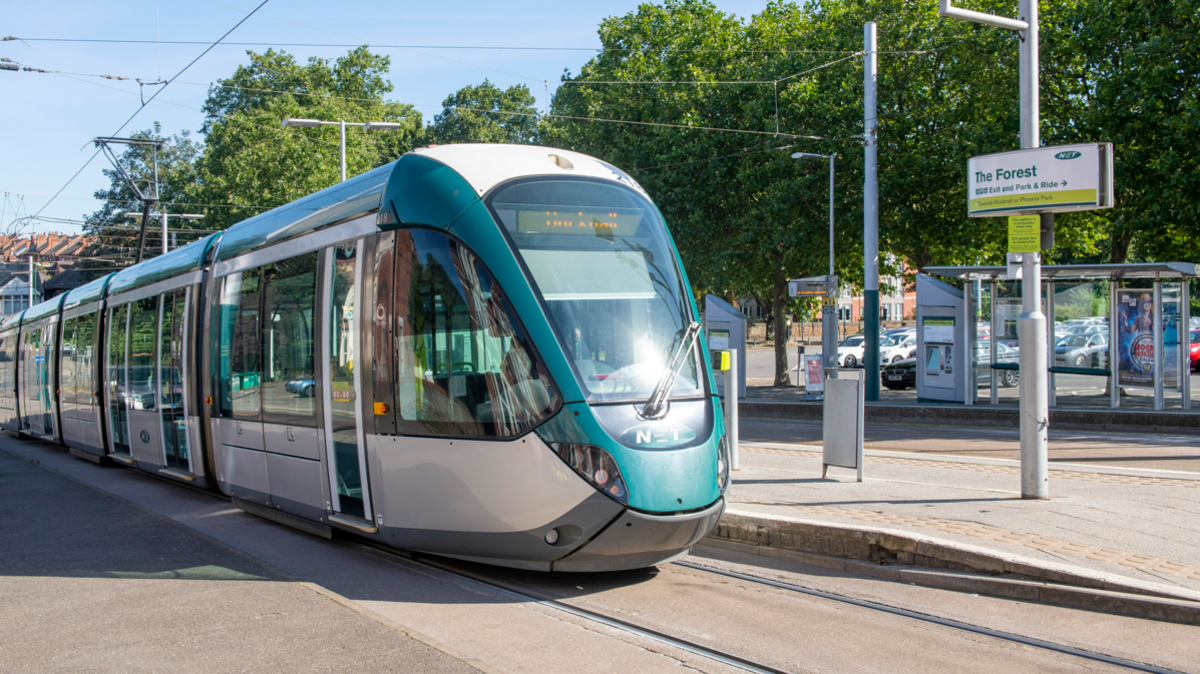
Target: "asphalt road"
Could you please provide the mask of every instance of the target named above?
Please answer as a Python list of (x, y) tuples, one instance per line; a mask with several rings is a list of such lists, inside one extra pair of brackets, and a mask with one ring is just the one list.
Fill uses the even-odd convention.
[[(1200, 437), (1058, 430), (1051, 428), (1049, 435), (1049, 460), (1055, 462), (1117, 466), (1121, 467), (1200, 472)], [(1019, 431), (1015, 429), (999, 429), (968, 426), (938, 426), (867, 423), (864, 430), (864, 446), (869, 449), (1005, 459), (1020, 459)], [(822, 445), (822, 421), (740, 417), (740, 440), (815, 445)]]
[[(105, 468), (71, 458), (61, 448), (0, 437), (0, 507), (20, 518), (21, 527), (0, 527), (0, 542), (9, 553), (0, 557), (0, 668), (9, 671), (460, 671), (471, 666), (487, 672), (585, 673), (681, 671), (734, 672), (733, 668), (359, 545), (353, 537), (317, 538), (236, 511), (226, 502), (121, 468)], [(480, 567), (474, 569), (624, 620), (720, 648), (792, 672), (1107, 672), (1117, 668), (826, 600), (664, 564), (657, 569), (605, 574), (536, 574)], [(1200, 659), (1192, 627), (950, 592), (854, 576), (793, 563), (707, 549), (697, 553), (705, 562), (776, 576), (802, 585), (1193, 672)]]

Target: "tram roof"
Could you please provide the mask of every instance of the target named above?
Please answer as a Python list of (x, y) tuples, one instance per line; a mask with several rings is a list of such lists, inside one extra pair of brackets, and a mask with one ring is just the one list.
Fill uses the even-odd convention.
[(379, 209), (383, 194), (396, 162), (395, 161), (315, 193), (235, 224), (226, 231), (217, 250), (216, 260), (224, 260), (316, 230)]
[(65, 294), (60, 296), (47, 300), (32, 306), (23, 312), (21, 320), (21, 325), (26, 325), (51, 315), (57, 314), (65, 298)]
[(85, 284), (71, 290), (65, 294), (64, 309), (68, 309), (77, 306), (93, 301), (98, 300), (102, 298), (110, 280), (115, 276), (115, 272), (93, 280)]
[(554, 176), (572, 175), (601, 178), (624, 183), (644, 192), (636, 182), (621, 170), (599, 159), (573, 151), (541, 146), (500, 144), (450, 144), (414, 149), (411, 154), (433, 159), (446, 165), (461, 175), (480, 196), (501, 182), (518, 177), (543, 175)]
[[(507, 179), (529, 176), (587, 176), (621, 182), (642, 191), (636, 181), (618, 169), (596, 158), (572, 151), (538, 146), (499, 144), (451, 144), (420, 148), (407, 153), (398, 160), (233, 225), (222, 235), (214, 260), (225, 260), (379, 210), (385, 197), (395, 197), (407, 191), (423, 203), (406, 204), (411, 207), (398, 214), (403, 222), (410, 222), (407, 216), (417, 213), (416, 223), (446, 225), (472, 201)], [(457, 177), (442, 176), (429, 180), (438, 164), (450, 169)], [(453, 184), (461, 179), (476, 193), (467, 198)], [(445, 204), (429, 193), (439, 189), (446, 190)]]
[(112, 276), (107, 288), (107, 294), (111, 296), (198, 269), (202, 268), (208, 252), (221, 235), (219, 232), (143, 262), (124, 269)]
[(23, 310), (22, 312), (12, 314), (5, 318), (0, 324), (0, 331), (1, 331), (17, 327), (21, 322), (22, 318), (27, 310)]

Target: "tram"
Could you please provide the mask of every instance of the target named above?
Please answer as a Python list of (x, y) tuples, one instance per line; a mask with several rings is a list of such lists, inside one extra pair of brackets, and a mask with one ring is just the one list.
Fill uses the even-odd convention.
[(651, 566), (683, 555), (715, 526), (724, 508), (730, 466), (714, 380), (699, 337), (698, 315), (681, 262), (660, 213), (636, 181), (606, 162), (571, 151), (529, 146), (460, 144), (417, 149), (384, 166), (232, 226), (226, 231), (109, 275), (26, 310), (0, 323), (0, 429), (64, 445), (77, 457), (121, 464), (226, 495), (242, 510), (319, 534), (343, 529), (398, 548), (512, 567), (549, 571), (603, 571)]

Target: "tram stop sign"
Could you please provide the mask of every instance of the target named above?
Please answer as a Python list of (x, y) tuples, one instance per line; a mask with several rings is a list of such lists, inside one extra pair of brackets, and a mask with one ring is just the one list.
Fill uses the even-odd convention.
[(989, 217), (1038, 213), (1050, 213), (1113, 208), (1113, 147), (1111, 143), (1100, 143), (1045, 147), (973, 157), (968, 160), (968, 216), (973, 217)]

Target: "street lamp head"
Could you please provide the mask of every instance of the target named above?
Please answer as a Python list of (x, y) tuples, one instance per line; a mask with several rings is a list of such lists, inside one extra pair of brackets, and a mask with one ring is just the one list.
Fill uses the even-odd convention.
[(796, 159), (812, 159), (823, 160), (828, 159), (828, 156), (818, 154), (799, 152), (791, 154), (791, 158)]
[(323, 123), (319, 120), (311, 119), (299, 119), (287, 118), (282, 121), (282, 127), (319, 127)]
[(363, 129), (368, 131), (375, 130), (399, 130), (404, 125), (400, 123), (378, 122), (368, 122), (363, 125)]

